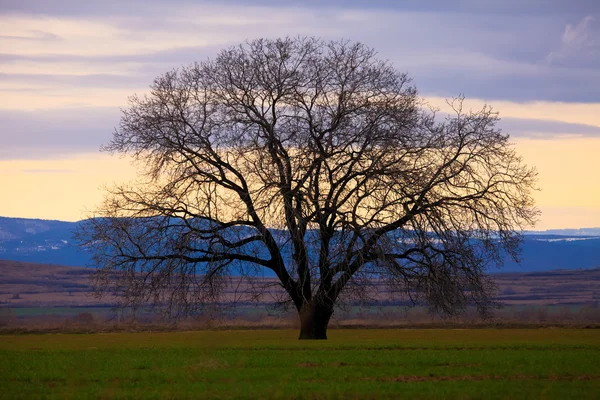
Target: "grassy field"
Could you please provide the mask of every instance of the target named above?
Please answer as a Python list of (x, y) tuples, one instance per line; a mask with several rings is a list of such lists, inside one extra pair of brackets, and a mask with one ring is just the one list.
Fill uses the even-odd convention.
[(600, 331), (567, 329), (496, 330), (490, 329), (456, 330), (330, 330), (327, 342), (298, 342), (296, 330), (85, 334), (0, 335), (0, 398), (203, 398), (366, 398), (370, 399), (408, 397), (413, 398), (598, 398), (600, 391)]

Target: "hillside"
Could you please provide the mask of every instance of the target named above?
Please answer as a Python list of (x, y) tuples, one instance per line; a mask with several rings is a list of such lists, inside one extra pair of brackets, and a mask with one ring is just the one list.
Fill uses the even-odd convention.
[[(84, 266), (89, 264), (89, 256), (74, 243), (73, 232), (80, 222), (69, 222), (0, 217), (0, 259), (37, 263), (71, 266)], [(540, 231), (529, 232), (525, 235), (522, 247), (521, 264), (517, 264), (511, 260), (506, 260), (505, 265), (501, 270), (493, 270), (489, 272), (532, 272), (549, 271), (558, 269), (571, 270), (595, 268), (600, 267), (600, 228), (595, 229)]]
[(68, 266), (85, 266), (89, 260), (89, 256), (73, 243), (73, 233), (79, 222), (68, 222), (47, 220), (0, 217), (0, 259), (49, 264), (56, 264)]

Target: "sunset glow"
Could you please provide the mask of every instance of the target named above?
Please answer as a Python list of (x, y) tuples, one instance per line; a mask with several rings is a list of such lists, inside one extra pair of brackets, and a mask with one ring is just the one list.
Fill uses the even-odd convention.
[(103, 197), (103, 186), (134, 179), (135, 171), (128, 160), (97, 151), (100, 145), (109, 141), (129, 95), (143, 94), (156, 76), (179, 66), (212, 57), (222, 48), (260, 37), (315, 35), (330, 39), (345, 38), (362, 41), (378, 50), (380, 57), (392, 61), (397, 69), (408, 73), (424, 98), (444, 111), (444, 98), (465, 94), (468, 106), (476, 109), (488, 104), (501, 114), (501, 127), (510, 134), (525, 163), (538, 169), (540, 190), (534, 196), (543, 215), (535, 229), (600, 227), (600, 14), (589, 8), (568, 13), (548, 6), (545, 12), (533, 13), (524, 10), (510, 14), (491, 8), (475, 14), (471, 10), (445, 11), (432, 6), (399, 7), (383, 1), (372, 7), (354, 1), (325, 6), (315, 2), (305, 6), (265, 1), (249, 7), (245, 2), (228, 1), (223, 5), (153, 0), (147, 3), (103, 2), (102, 8), (83, 2), (67, 2), (54, 8), (42, 1), (10, 2), (0, 7), (0, 127), (0, 216), (70, 220), (86, 218)]

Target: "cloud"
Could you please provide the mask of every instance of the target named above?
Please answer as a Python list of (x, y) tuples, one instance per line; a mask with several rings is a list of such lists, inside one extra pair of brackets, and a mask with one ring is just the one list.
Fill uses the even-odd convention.
[(600, 138), (600, 126), (545, 120), (517, 118), (504, 117), (500, 121), (498, 125), (505, 132), (509, 134), (513, 137), (521, 137), (545, 139), (572, 137), (583, 137)]
[(563, 44), (568, 46), (580, 48), (588, 44), (588, 38), (589, 26), (595, 19), (591, 16), (585, 16), (579, 23), (576, 27), (573, 27), (569, 24), (567, 25), (564, 33), (562, 39)]
[[(600, 139), (600, 124), (596, 125), (589, 123), (579, 123), (547, 119), (534, 114), (529, 118), (515, 116), (511, 116), (510, 109), (492, 107), (493, 112), (497, 112), (501, 119), (496, 123), (496, 127), (501, 129), (505, 133), (516, 139), (566, 139), (585, 138)], [(444, 99), (444, 104), (441, 104), (440, 99), (434, 99), (427, 102), (437, 110), (436, 119), (440, 122), (455, 115), (450, 106)], [(463, 102), (463, 111), (467, 112), (471, 111), (476, 112), (484, 108), (484, 103), (476, 104), (471, 100), (465, 99)], [(524, 109), (530, 108), (529, 104), (523, 104), (513, 103), (513, 106), (520, 107)], [(485, 105), (485, 107), (491, 107), (490, 105)], [(509, 111), (506, 114), (503, 110)], [(567, 108), (564, 112), (568, 112)]]
[[(396, 0), (371, 0), (367, 3), (363, 0), (253, 0), (252, 5), (263, 7), (278, 8), (300, 7), (321, 8), (386, 9), (391, 10), (429, 12), (466, 13), (479, 14), (500, 13), (504, 15), (534, 15), (590, 13), (598, 9), (594, 1), (586, 0), (571, 0), (567, 2), (563, 0), (506, 0), (502, 1), (490, 0), (463, 0), (452, 2), (445, 0), (408, 0), (400, 2)], [(3, 12), (8, 13), (25, 13), (47, 15), (76, 16), (102, 16), (150, 13), (154, 9), (165, 5), (172, 9), (179, 9), (195, 4), (207, 5), (220, 4), (237, 7), (249, 5), (247, 0), (226, 0), (201, 2), (194, 0), (105, 0), (100, 2), (73, 0), (63, 0), (56, 2), (50, 2), (46, 0), (3, 0)]]
[[(593, 24), (577, 13), (586, 12), (591, 16), (589, 1), (562, 2), (557, 0), (524, 2), (511, 0), (505, 2), (465, 0), (451, 4), (437, 0), (397, 2), (380, 0), (370, 3), (355, 1), (278, 1), (264, 0), (251, 3), (231, 0), (219, 4), (177, 0), (173, 3), (157, 0), (127, 2), (108, 0), (101, 3), (67, 0), (54, 4), (39, 0), (5, 0), (0, 22), (11, 37), (27, 36), (30, 28), (60, 36), (63, 40), (46, 42), (3, 40), (1, 44), (0, 68), (6, 75), (0, 77), (0, 97), (16, 96), (11, 102), (15, 108), (31, 108), (30, 104), (62, 105), (67, 104), (98, 105), (97, 98), (105, 97), (108, 89), (125, 91), (129, 95), (147, 87), (157, 75), (191, 62), (213, 57), (220, 49), (258, 37), (279, 37), (287, 35), (315, 35), (330, 39), (348, 38), (361, 41), (377, 49), (380, 57), (391, 60), (398, 70), (408, 72), (423, 95), (450, 96), (460, 94), (489, 100), (600, 102), (600, 93), (590, 82), (600, 82), (600, 71), (589, 58), (580, 62), (573, 57), (553, 62), (544, 62), (550, 48), (561, 52), (560, 32), (568, 21), (583, 21), (565, 30), (567, 41), (574, 47), (582, 31), (587, 34), (586, 44), (593, 38)], [(7, 101), (0, 101), (0, 107), (5, 107)], [(63, 100), (57, 101), (57, 90)], [(547, 34), (556, 30), (556, 37)]]
[[(557, 122), (563, 122), (573, 124), (581, 124), (600, 127), (600, 113), (597, 112), (600, 107), (600, 103), (575, 103), (542, 101), (530, 102), (492, 101), (467, 97), (463, 102), (464, 109), (480, 110), (485, 106), (492, 106), (494, 110), (499, 112), (501, 118), (516, 118), (526, 120), (537, 120)], [(425, 100), (430, 104), (444, 112), (451, 112), (446, 99), (441, 97), (426, 97)]]
[(54, 158), (58, 156), (75, 153), (97, 152), (100, 146), (110, 140), (115, 127), (119, 121), (120, 113), (118, 108), (67, 108), (52, 110), (40, 110), (32, 112), (0, 110), (0, 141), (2, 145), (0, 149), (0, 159), (27, 159)]
[(217, 53), (224, 46), (220, 45), (186, 46), (181, 46), (175, 45), (167, 49), (152, 51), (147, 51), (124, 54), (83, 54), (71, 53), (67, 54), (53, 53), (34, 53), (30, 54), (8, 53), (0, 53), (0, 63), (10, 63), (27, 62), (43, 64), (70, 63), (100, 65), (111, 64), (116, 65), (130, 63), (146, 64), (151, 63), (165, 64), (174, 67), (184, 64), (188, 64), (194, 61), (199, 61)]
[(594, 16), (588, 15), (581, 19), (577, 25), (567, 24), (561, 38), (560, 47), (555, 51), (550, 52), (546, 58), (549, 63), (568, 63), (574, 61), (581, 63), (584, 62), (600, 64), (600, 30), (596, 29), (594, 25), (596, 20)]
[(141, 86), (147, 86), (152, 80), (147, 77), (133, 75), (111, 74), (78, 74), (74, 75), (66, 74), (12, 74), (0, 73), (0, 85), (3, 83), (11, 83), (16, 84), (20, 83), (29, 84), (35, 84), (44, 87), (57, 87), (66, 88), (70, 87), (83, 88), (111, 87), (116, 88), (137, 88)]
[(33, 41), (53, 41), (62, 40), (63, 38), (58, 35), (48, 32), (33, 30), (25, 32), (30, 34), (22, 36), (4, 35), (0, 35), (0, 40)]
[(33, 84), (38, 84), (48, 86), (56, 86), (67, 87), (71, 86), (76, 87), (137, 87), (138, 83), (145, 84), (149, 82), (145, 80), (140, 81), (140, 77), (134, 76), (115, 74), (83, 74), (79, 75), (59, 74), (10, 74), (0, 73), (0, 83), (7, 82), (17, 83), (22, 82)]
[[(0, 143), (0, 160), (17, 159), (52, 159), (75, 153), (91, 153), (98, 152), (100, 146), (110, 141), (115, 127), (119, 124), (120, 114), (119, 108), (101, 107), (88, 107), (86, 108), (68, 108), (49, 110), (25, 111), (0, 111)], [(503, 117), (499, 125), (504, 131), (517, 138), (538, 138), (548, 139), (560, 137), (583, 137), (600, 138), (600, 126), (536, 119)]]
[(412, 75), (417, 86), (421, 93), (427, 96), (439, 96), (448, 97), (463, 94), (470, 98), (482, 98), (492, 102), (499, 101), (523, 102), (544, 101), (551, 102), (596, 103), (600, 102), (600, 93), (597, 86), (590, 82), (600, 82), (600, 69), (573, 68), (569, 69), (560, 67), (552, 68), (540, 66), (516, 65), (512, 68), (493, 70), (487, 70), (475, 64), (462, 67), (445, 67), (439, 64), (434, 64), (435, 71), (428, 71), (418, 70)]

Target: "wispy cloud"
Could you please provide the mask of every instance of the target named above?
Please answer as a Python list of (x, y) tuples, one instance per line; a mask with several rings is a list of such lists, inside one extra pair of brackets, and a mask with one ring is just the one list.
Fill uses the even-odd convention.
[[(119, 109), (115, 107), (80, 107), (76, 108), (63, 108), (25, 112), (19, 111), (0, 110), (0, 120), (3, 124), (0, 134), (0, 159), (52, 159), (75, 153), (90, 153), (97, 152), (100, 146), (109, 141), (115, 128), (119, 124), (120, 114)], [(507, 107), (498, 126), (515, 138), (553, 139), (560, 138), (600, 138), (600, 126), (589, 124), (560, 121), (537, 118), (532, 112), (532, 118), (512, 117)], [(512, 104), (514, 108), (528, 109), (528, 104)]]
[(19, 36), (21, 35), (0, 35), (0, 40), (30, 41), (58, 41), (64, 39), (58, 35), (48, 32), (33, 30), (25, 31), (25, 35)]
[(542, 139), (550, 139), (572, 137), (583, 137), (600, 138), (600, 126), (545, 120), (534, 119), (514, 118), (506, 117), (501, 119), (499, 125), (504, 131), (512, 136)]
[(43, 159), (54, 158), (74, 153), (97, 152), (100, 146), (110, 140), (114, 128), (119, 122), (119, 108), (69, 108), (31, 112), (0, 110), (0, 121), (2, 121), (2, 128), (0, 132), (0, 159)]
[(597, 61), (600, 65), (600, 30), (595, 28), (595, 24), (596, 18), (591, 15), (587, 15), (580, 20), (576, 25), (567, 24), (561, 38), (559, 48), (555, 51), (550, 52), (546, 58), (548, 62), (552, 63), (574, 58), (586, 58), (590, 61)]

